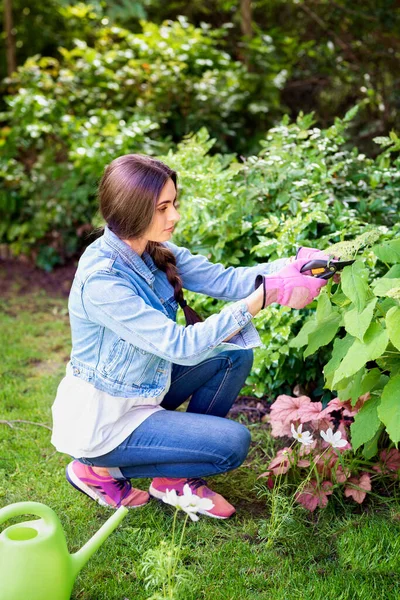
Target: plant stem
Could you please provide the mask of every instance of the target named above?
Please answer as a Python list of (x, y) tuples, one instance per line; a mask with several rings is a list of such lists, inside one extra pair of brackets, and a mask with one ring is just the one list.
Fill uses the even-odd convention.
[(187, 514), (184, 522), (181, 534), (179, 545), (176, 554), (174, 558), (174, 565), (172, 575), (172, 577), (174, 577), (176, 569), (177, 564), (180, 558), (181, 551), (184, 534), (189, 515)]
[(172, 579), (175, 569), (172, 569), (172, 562), (174, 557), (175, 541), (175, 535), (176, 521), (179, 508), (176, 508), (174, 516), (172, 530), (171, 553), (171, 558), (168, 562), (168, 594), (169, 598), (173, 599), (172, 592)]

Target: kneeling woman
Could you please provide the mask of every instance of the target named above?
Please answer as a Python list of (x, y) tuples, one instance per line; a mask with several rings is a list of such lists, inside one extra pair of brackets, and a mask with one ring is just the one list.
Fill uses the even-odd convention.
[[(181, 493), (186, 482), (198, 496), (211, 498), (214, 507), (205, 514), (218, 518), (227, 518), (236, 511), (231, 504), (209, 488), (203, 478), (237, 468), (247, 456), (250, 440), (249, 431), (241, 424), (224, 418), (235, 400), (252, 366), (252, 348), (260, 345), (260, 339), (250, 320), (267, 304), (276, 301), (299, 309), (315, 298), (323, 282), (299, 273), (300, 268), (306, 261), (285, 259), (253, 267), (225, 268), (168, 241), (180, 217), (176, 209), (177, 174), (160, 161), (141, 155), (125, 155), (116, 159), (106, 168), (99, 187), (100, 210), (107, 224), (103, 234), (87, 248), (80, 260), (69, 297), (69, 311), (72, 336), (71, 357), (53, 405), (53, 443), (58, 450), (75, 458), (67, 467), (67, 479), (76, 488), (104, 506), (140, 507), (148, 502), (150, 494), (132, 487), (130, 479), (151, 477), (150, 495), (160, 499), (167, 489)], [(201, 322), (183, 299), (182, 287), (233, 303)], [(189, 325), (185, 327), (175, 322), (178, 304), (183, 308)], [(174, 411), (190, 397), (187, 412)], [(255, 278), (264, 274), (263, 285), (255, 289)]]

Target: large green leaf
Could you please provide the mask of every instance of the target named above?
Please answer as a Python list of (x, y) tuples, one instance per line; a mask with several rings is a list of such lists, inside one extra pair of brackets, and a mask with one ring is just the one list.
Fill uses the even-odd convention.
[(339, 367), (336, 372), (333, 379), (332, 385), (334, 390), (336, 384), (346, 377), (349, 377), (355, 373), (370, 360), (374, 360), (382, 355), (386, 348), (389, 340), (387, 331), (377, 322), (373, 322), (368, 329), (364, 338), (364, 343), (356, 339), (342, 360)]
[[(400, 350), (400, 307), (395, 306), (391, 308), (386, 315), (386, 324), (390, 340), (395, 347)], [(400, 361), (400, 355), (399, 358)]]
[(316, 316), (318, 322), (322, 321), (331, 314), (333, 309), (329, 297), (327, 293), (320, 293), (318, 297), (317, 303)]
[(365, 373), (365, 367), (362, 367), (355, 375), (340, 381), (336, 388), (338, 397), (341, 401), (351, 400), (353, 406), (356, 403), (358, 399), (361, 394), (361, 390), (362, 380)]
[(352, 301), (358, 312), (361, 312), (365, 307), (367, 300), (369, 290), (368, 283), (368, 271), (361, 261), (357, 261), (350, 266), (344, 269), (341, 276), (341, 288), (345, 295)]
[(319, 348), (331, 342), (339, 328), (342, 320), (341, 314), (336, 313), (332, 313), (318, 323), (318, 329), (311, 332), (308, 337), (308, 345), (304, 352), (304, 359), (315, 352)]
[(307, 345), (308, 341), (309, 335), (319, 327), (319, 322), (315, 319), (311, 319), (305, 323), (295, 338), (291, 339), (288, 343), (289, 347), (299, 348), (303, 346)]
[(376, 304), (378, 299), (376, 298), (370, 301), (362, 312), (358, 312), (356, 308), (346, 312), (344, 315), (344, 323), (346, 331), (355, 337), (363, 341), (364, 336), (371, 322)]
[(365, 443), (362, 452), (363, 456), (368, 460), (372, 458), (377, 454), (378, 450), (378, 443), (381, 435), (384, 430), (384, 426), (382, 422), (377, 431), (371, 440)]
[(395, 240), (374, 246), (372, 249), (376, 256), (382, 261), (386, 263), (392, 264), (400, 262), (400, 239), (395, 239)]
[(381, 377), (381, 371), (377, 368), (373, 368), (366, 373), (362, 380), (360, 388), (360, 395), (364, 395), (365, 393), (373, 391), (380, 381)]
[[(336, 390), (341, 401), (345, 401), (350, 399), (353, 406), (357, 403), (358, 398), (363, 395), (374, 390), (380, 383), (382, 375), (380, 370), (377, 368), (367, 371), (363, 366), (355, 375), (341, 380), (336, 386)], [(380, 387), (383, 388), (387, 381), (385, 380)]]
[(389, 270), (384, 276), (384, 278), (400, 278), (400, 264), (397, 264), (392, 267)]
[(332, 354), (331, 358), (324, 368), (324, 373), (326, 381), (326, 387), (332, 390), (332, 383), (334, 375), (342, 360), (354, 342), (354, 338), (348, 334), (342, 339), (337, 338), (334, 343)]
[(384, 424), (389, 435), (393, 442), (398, 443), (400, 440), (400, 375), (391, 378), (384, 388), (382, 393), (381, 402), (378, 408), (378, 416)]
[(380, 403), (380, 398), (373, 397), (368, 400), (354, 417), (354, 421), (351, 426), (351, 441), (354, 452), (363, 444), (371, 440), (379, 428), (381, 422), (377, 410)]
[(400, 278), (390, 278), (384, 277), (375, 281), (373, 285), (373, 291), (376, 296), (386, 296), (390, 295), (390, 293), (394, 292), (400, 288)]

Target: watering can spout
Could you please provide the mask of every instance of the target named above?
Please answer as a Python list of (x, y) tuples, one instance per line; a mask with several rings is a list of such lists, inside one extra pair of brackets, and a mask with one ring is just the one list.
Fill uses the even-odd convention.
[(122, 506), (112, 515), (86, 544), (78, 551), (74, 554), (70, 556), (72, 563), (73, 572), (75, 576), (79, 573), (82, 568), (90, 558), (98, 549), (107, 538), (116, 528), (122, 521), (128, 511), (126, 507)]

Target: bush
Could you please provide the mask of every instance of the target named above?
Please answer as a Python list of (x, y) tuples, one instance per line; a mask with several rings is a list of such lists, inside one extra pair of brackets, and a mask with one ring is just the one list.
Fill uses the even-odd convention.
[[(399, 207), (399, 181), (396, 137), (378, 140), (387, 148), (377, 159), (370, 159), (345, 146), (345, 132), (354, 112), (325, 130), (315, 129), (312, 115), (298, 117), (297, 123), (284, 122), (268, 132), (260, 154), (240, 161), (233, 155), (211, 154), (214, 142), (203, 129), (160, 156), (167, 164), (178, 171), (182, 217), (174, 241), (204, 255), (212, 261), (245, 266), (293, 255), (299, 245), (314, 246), (325, 249), (340, 241), (351, 240), (375, 230), (375, 241), (393, 238)], [(96, 215), (95, 186), (104, 164), (117, 155), (132, 151), (132, 140), (137, 150), (155, 154), (158, 144), (150, 137), (156, 124), (149, 120), (132, 120), (121, 125), (118, 111), (93, 110), (86, 118), (69, 115), (51, 120), (58, 135), (52, 146), (61, 153), (58, 157), (47, 148), (49, 131), (41, 132), (36, 139), (38, 157), (29, 170), (11, 156), (0, 165), (6, 177), (0, 198), (5, 208), (10, 197), (15, 210), (10, 219), (2, 221), (2, 236), (18, 252), (35, 248), (40, 265), (50, 266), (76, 249), (80, 234), (100, 223)], [(323, 388), (323, 368), (331, 349), (323, 347), (304, 364), (299, 348), (289, 348), (289, 341), (300, 329), (308, 314), (313, 314), (314, 304), (302, 312), (275, 305), (267, 308), (255, 320), (266, 348), (258, 348), (246, 391), (260, 397), (268, 393), (273, 397), (279, 392), (290, 393), (294, 384), (301, 384), (310, 396), (327, 401), (333, 394)], [(221, 308), (222, 302), (188, 293), (188, 301), (205, 317)], [(382, 265), (369, 261), (375, 277), (382, 274)], [(9, 150), (15, 140), (15, 131), (6, 145)], [(46, 122), (44, 116), (39, 125), (45, 129)], [(48, 116), (47, 105), (40, 109)]]
[[(9, 243), (16, 253), (27, 253), (34, 246), (38, 264), (48, 268), (77, 252), (79, 233), (92, 219), (96, 209), (95, 188), (104, 166), (118, 155), (133, 152), (160, 154), (187, 133), (206, 123), (224, 148), (226, 138), (233, 138), (244, 128), (246, 108), (259, 86), (241, 63), (235, 61), (218, 46), (226, 30), (210, 31), (207, 25), (196, 28), (181, 17), (177, 22), (168, 21), (160, 25), (142, 22), (142, 33), (134, 34), (122, 28), (105, 26), (95, 20), (88, 42), (76, 39), (74, 49), (60, 48), (60, 59), (32, 56), (8, 82), (8, 111), (1, 116), (10, 123), (1, 130), (0, 141), (3, 155), (0, 162), (0, 170), (5, 179), (0, 189), (0, 210), (3, 218), (0, 228), (0, 241)], [(277, 104), (278, 92), (271, 82), (264, 85), (265, 103)], [(83, 7), (70, 7), (72, 24), (75, 18), (74, 11)]]
[[(203, 132), (181, 143), (177, 152), (166, 155), (162, 159), (180, 172), (182, 215), (175, 241), (207, 256), (212, 260), (228, 264), (252, 265), (258, 262), (293, 255), (299, 245), (315, 246), (324, 249), (337, 242), (365, 234), (359, 243), (360, 247), (373, 229), (376, 233), (374, 240), (389, 239), (396, 233), (395, 225), (399, 209), (399, 182), (398, 159), (392, 159), (390, 149), (396, 150), (396, 140), (379, 140), (388, 146), (386, 151), (374, 161), (359, 154), (356, 148), (348, 149), (344, 147), (346, 127), (354, 114), (354, 110), (343, 120), (336, 119), (335, 125), (325, 130), (312, 127), (312, 115), (301, 117), (292, 125), (285, 119), (281, 125), (269, 131), (259, 156), (247, 158), (242, 164), (232, 157), (207, 154), (212, 143)], [(299, 329), (307, 314), (313, 314), (314, 305), (308, 309), (301, 312), (278, 306), (270, 306), (255, 319), (266, 348), (257, 350), (247, 392), (262, 396), (268, 391), (272, 396), (277, 391), (288, 393), (296, 382), (304, 386), (309, 395), (327, 400), (333, 396), (323, 388), (322, 370), (330, 351), (324, 348), (304, 363), (298, 350), (289, 348), (288, 342)], [(197, 310), (206, 316), (223, 306), (216, 301), (200, 299), (189, 293), (189, 298)]]

